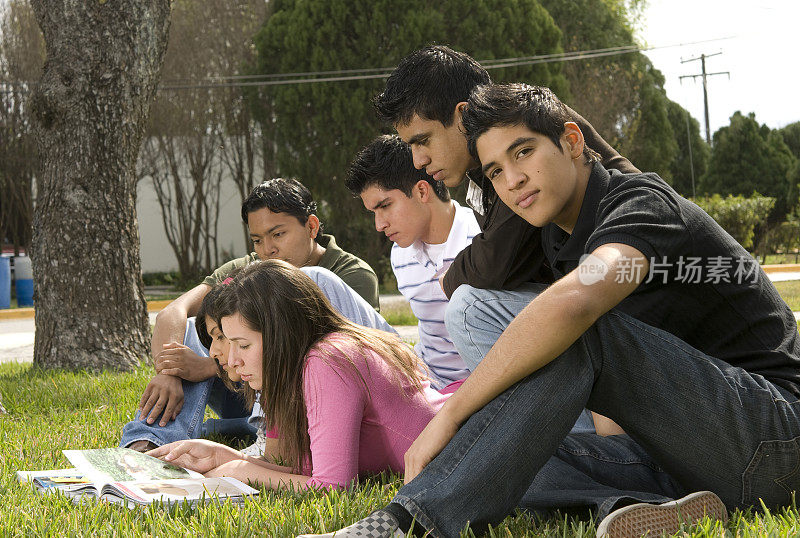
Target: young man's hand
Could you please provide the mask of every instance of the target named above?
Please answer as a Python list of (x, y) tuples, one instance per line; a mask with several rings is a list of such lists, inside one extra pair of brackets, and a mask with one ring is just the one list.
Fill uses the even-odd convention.
[(412, 444), (404, 455), (405, 467), (404, 483), (408, 485), (424, 468), (429, 463), (442, 451), (458, 431), (459, 425), (449, 418), (447, 414), (440, 411), (432, 419)]
[(175, 376), (188, 381), (197, 382), (206, 380), (218, 373), (216, 362), (211, 358), (198, 355), (187, 346), (175, 342), (171, 342), (163, 345), (163, 349), (154, 357), (154, 361), (156, 373)]
[(182, 407), (184, 399), (181, 379), (174, 376), (162, 374), (156, 374), (147, 385), (139, 403), (140, 419), (145, 421), (149, 424), (153, 424), (160, 415), (161, 417), (159, 424), (162, 427), (176, 418)]
[[(149, 451), (146, 454), (200, 473), (206, 473), (223, 465), (236, 460), (243, 460), (243, 455), (238, 451), (225, 445), (202, 439), (194, 439), (174, 442)], [(214, 475), (218, 476), (231, 476), (229, 475)]]

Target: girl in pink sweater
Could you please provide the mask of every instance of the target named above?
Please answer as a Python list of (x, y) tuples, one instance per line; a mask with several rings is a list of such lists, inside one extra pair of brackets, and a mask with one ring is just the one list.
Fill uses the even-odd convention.
[(203, 440), (180, 441), (152, 450), (150, 454), (210, 476), (231, 476), (240, 480), (272, 487), (348, 487), (360, 475), (390, 470), (401, 474), (407, 449), (448, 397), (431, 388), (420, 359), (395, 335), (355, 325), (336, 312), (312, 280), (294, 267), (277, 259), (247, 265), (225, 288), (218, 299), (221, 327), (231, 346), (228, 355), (229, 364), (253, 392), (260, 391), (260, 405), (266, 410), (264, 427), (280, 431), (279, 448), (288, 466), (280, 466), (258, 458), (248, 457), (225, 445)]

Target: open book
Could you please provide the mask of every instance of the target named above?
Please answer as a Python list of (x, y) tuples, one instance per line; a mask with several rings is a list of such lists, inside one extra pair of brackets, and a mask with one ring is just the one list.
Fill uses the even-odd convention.
[(181, 468), (127, 448), (106, 448), (89, 450), (64, 450), (64, 455), (76, 468), (52, 471), (18, 471), (17, 478), (22, 482), (32, 482), (40, 491), (48, 493), (58, 491), (72, 497), (95, 496), (105, 500), (130, 506), (145, 505), (158, 501), (168, 504), (187, 503), (192, 505), (217, 499), (229, 499), (234, 502), (242, 502), (245, 496), (256, 495), (258, 491), (233, 478), (206, 478), (196, 472)]

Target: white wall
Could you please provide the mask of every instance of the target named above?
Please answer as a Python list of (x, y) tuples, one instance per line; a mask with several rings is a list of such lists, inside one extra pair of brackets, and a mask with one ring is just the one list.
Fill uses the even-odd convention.
[[(151, 179), (147, 177), (139, 181), (137, 188), (137, 216), (139, 224), (141, 263), (142, 273), (152, 272), (173, 271), (178, 269), (176, 257), (167, 239), (160, 208)], [(247, 252), (242, 231), (240, 212), (241, 202), (237, 189), (231, 180), (223, 179), (221, 187), (218, 238), (219, 249), (233, 250), (234, 257), (244, 256)]]

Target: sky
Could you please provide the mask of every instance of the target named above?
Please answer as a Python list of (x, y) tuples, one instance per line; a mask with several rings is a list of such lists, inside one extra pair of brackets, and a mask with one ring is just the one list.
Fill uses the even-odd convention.
[(649, 0), (637, 35), (644, 46), (656, 47), (710, 40), (706, 43), (657, 49), (645, 53), (666, 78), (665, 89), (669, 98), (683, 106), (700, 123), (701, 135), (705, 136), (702, 82), (700, 78), (679, 80), (681, 75), (692, 75), (701, 73), (700, 60), (681, 64), (682, 60), (718, 53), (723, 53), (706, 59), (707, 73), (728, 71), (731, 75), (718, 75), (708, 78), (708, 93), (711, 133), (729, 124), (729, 119), (737, 109), (744, 114), (754, 112), (757, 121), (774, 129), (800, 120), (800, 0)]

